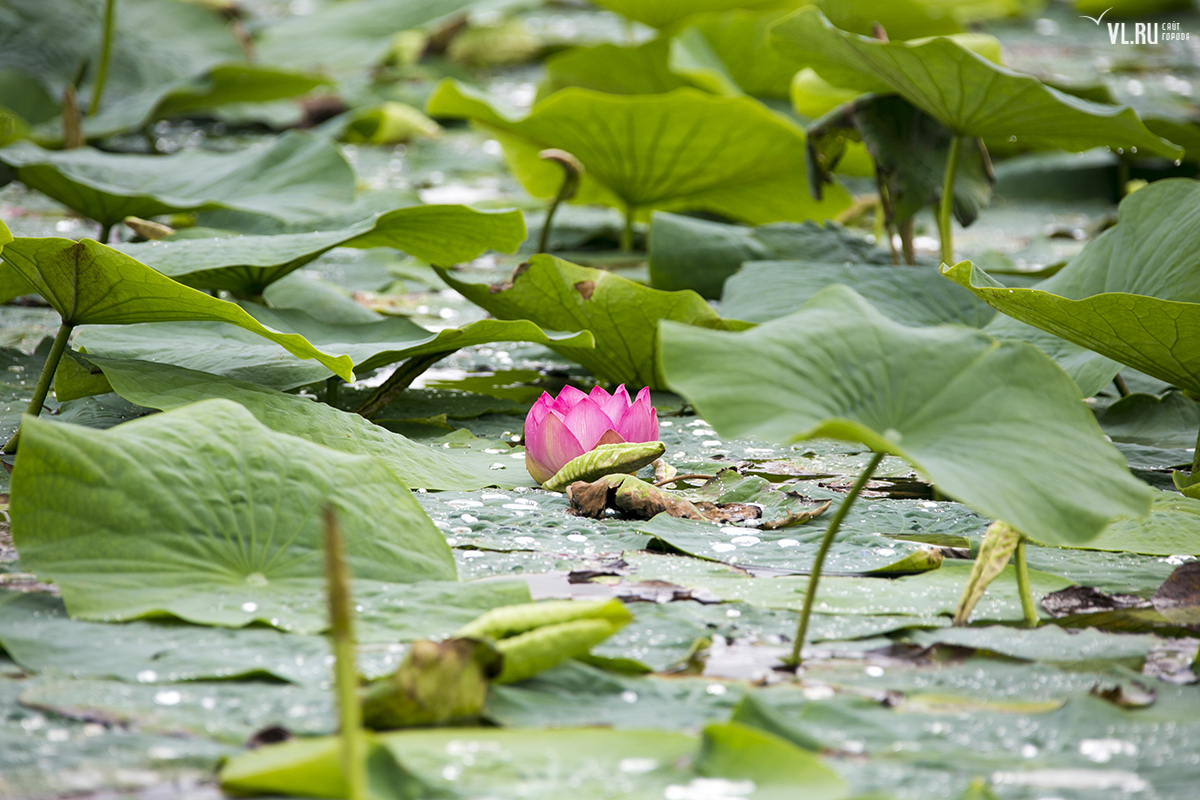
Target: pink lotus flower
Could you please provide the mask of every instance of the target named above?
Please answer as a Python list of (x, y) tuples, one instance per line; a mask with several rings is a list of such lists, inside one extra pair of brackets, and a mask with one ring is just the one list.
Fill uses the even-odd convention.
[(556, 399), (544, 392), (527, 415), (524, 431), (527, 470), (538, 483), (545, 483), (570, 461), (604, 444), (652, 442), (659, 439), (657, 413), (651, 404), (649, 388), (643, 388), (633, 402), (622, 384), (612, 395), (597, 385), (589, 395), (571, 386), (565, 386)]

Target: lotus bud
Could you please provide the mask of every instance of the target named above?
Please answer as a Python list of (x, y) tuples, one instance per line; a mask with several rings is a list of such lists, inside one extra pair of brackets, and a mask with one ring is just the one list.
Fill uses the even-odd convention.
[[(649, 389), (643, 388), (632, 402), (625, 387), (621, 384), (611, 395), (601, 387), (595, 387), (589, 395), (571, 386), (565, 387), (556, 399), (545, 392), (530, 410), (525, 423), (526, 466), (531, 476), (540, 484), (547, 484), (572, 461), (603, 446), (658, 442), (658, 414), (651, 404)], [(613, 460), (613, 471), (628, 471), (638, 469), (642, 464), (634, 465), (620, 459)], [(644, 463), (649, 463), (662, 452), (661, 448), (649, 448), (654, 454)], [(642, 452), (648, 448), (633, 448)]]

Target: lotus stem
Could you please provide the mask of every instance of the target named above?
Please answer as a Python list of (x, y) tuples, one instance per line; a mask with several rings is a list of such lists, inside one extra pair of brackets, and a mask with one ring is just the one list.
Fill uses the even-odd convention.
[(940, 239), (941, 259), (944, 264), (953, 264), (952, 216), (953, 200), (953, 193), (962, 143), (962, 137), (956, 134), (951, 140), (948, 154), (938, 212), (938, 224)]
[(62, 119), (63, 150), (75, 149), (84, 146), (85, 138), (82, 129), (82, 123), (75, 86), (69, 83), (63, 91), (62, 105), (63, 109)]
[(548, 149), (539, 152), (539, 158), (557, 163), (561, 166), (564, 172), (563, 181), (557, 194), (548, 209), (539, 240), (538, 253), (548, 253), (549, 236), (551, 231), (553, 219), (560, 204), (572, 198), (578, 189), (584, 169), (583, 165), (572, 155), (565, 151), (557, 149)]
[(101, 227), (98, 240), (102, 244), (109, 245), (111, 238), (111, 233), (114, 226), (110, 223), (101, 223)]
[[(36, 416), (40, 414), (54, 377), (59, 362), (66, 347), (74, 326), (69, 323), (63, 322), (59, 328), (43, 367), (27, 410), (26, 414)], [(14, 453), (17, 448), (20, 431), (19, 427), (1, 450), (5, 453)]]
[(1117, 390), (1120, 397), (1125, 397), (1130, 394), (1130, 390), (1124, 378), (1118, 373), (1113, 380), (1114, 385)]
[(416, 378), (437, 362), (456, 351), (452, 350), (423, 356), (415, 356), (402, 363), (389, 378), (370, 395), (355, 412), (366, 418), (370, 419), (407, 389)]
[(866, 468), (860, 475), (845, 499), (839, 506), (832, 519), (819, 548), (810, 576), (790, 659), (787, 663), (791, 666), (799, 666), (801, 662), (801, 652), (806, 638), (812, 610), (823, 565), (829, 550), (848, 512), (874, 473), (884, 456), (883, 453), (876, 452)]
[(1018, 542), (1015, 555), (1018, 591), (1020, 596), (1024, 620), (1027, 627), (1037, 627), (1039, 623), (1039, 617), (1033, 596), (1026, 555), (1026, 538), (1022, 535)]
[(624, 224), (620, 241), (620, 250), (623, 252), (632, 252), (633, 248), (633, 227), (634, 211), (631, 204), (626, 204)]
[(325, 404), (336, 407), (338, 402), (339, 390), (342, 381), (338, 376), (334, 375), (329, 377), (326, 381), (325, 392)]
[(1196, 446), (1194, 451), (1191, 475), (1194, 478), (1200, 478), (1200, 431), (1198, 431)]
[(106, 79), (110, 60), (115, 16), (115, 0), (105, 0), (105, 7), (101, 50), (96, 79), (93, 88), (89, 105), (89, 115), (94, 115), (98, 110)]
[(354, 640), (349, 567), (345, 560), (344, 543), (333, 507), (327, 506), (324, 512), (325, 542), (325, 559), (330, 625), (330, 637), (335, 658), (335, 681), (339, 708), (342, 770), (348, 789), (347, 800), (366, 800), (368, 783), (366, 763), (367, 745), (362, 726), (362, 711), (358, 693), (358, 676), (355, 660)]

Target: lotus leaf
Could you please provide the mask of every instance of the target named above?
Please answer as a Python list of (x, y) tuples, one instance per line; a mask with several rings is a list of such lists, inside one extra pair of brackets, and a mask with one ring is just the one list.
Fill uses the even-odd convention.
[(646, 94), (663, 93), (689, 85), (717, 94), (735, 96), (742, 94), (781, 99), (787, 98), (792, 77), (796, 70), (793, 62), (766, 45), (766, 28), (781, 17), (781, 12), (760, 13), (741, 11), (690, 16), (684, 28), (637, 46), (623, 47), (607, 44), (568, 51), (546, 60), (546, 80), (541, 89), (542, 97), (569, 85), (617, 94)]
[[(1105, 439), (1074, 386), (1050, 360), (1028, 343), (994, 340), (984, 334), (955, 327), (909, 328), (891, 321), (850, 289), (834, 285), (820, 292), (799, 312), (743, 333), (726, 333), (667, 323), (662, 326), (661, 348), (665, 378), (724, 436), (751, 436), (786, 442), (823, 436), (856, 442), (907, 459), (942, 492), (1041, 541), (1068, 545), (1093, 539), (1116, 517), (1142, 518), (1150, 511), (1151, 490), (1129, 474), (1123, 458)], [(737, 377), (712, 381), (712, 373)]]
[(912, 326), (929, 326), (943, 324), (959, 324), (980, 329), (992, 319), (994, 312), (978, 299), (943, 279), (933, 271), (913, 268), (798, 261), (749, 261), (726, 282), (721, 307), (722, 313), (731, 318), (760, 323), (786, 316), (802, 306), (822, 289), (833, 284), (843, 284), (852, 288), (893, 320)]
[[(355, 364), (356, 371), (364, 374), (381, 367), (408, 359), (447, 355), (460, 348), (503, 341), (533, 342), (581, 352), (592, 349), (592, 336), (586, 331), (549, 333), (526, 319), (505, 320), (487, 319), (433, 332), (405, 318), (391, 317), (363, 323), (325, 323), (297, 309), (273, 309), (246, 302), (247, 315), (282, 336), (299, 338), (324, 352), (337, 354), (338, 363)], [(76, 341), (91, 354), (171, 364), (288, 390), (327, 378), (331, 369), (284, 356), (257, 338), (224, 326), (206, 323), (173, 323), (83, 330)]]
[(159, 119), (167, 119), (235, 103), (261, 103), (300, 96), (326, 84), (328, 80), (318, 75), (253, 64), (223, 63), (214, 66), (197, 75), (156, 86), (117, 101), (105, 91), (105, 100), (99, 112), (83, 119), (83, 134), (90, 140), (144, 127)]
[(321, 616), (294, 610), (322, 594), (324, 584), (321, 509), (329, 503), (337, 510), (352, 571), (361, 580), (398, 583), (455, 579), (456, 571), (448, 546), (407, 489), (382, 463), (371, 457), (342, 453), (264, 428), (245, 408), (226, 400), (212, 400), (99, 431), (27, 417), (13, 479), (13, 535), (26, 568), (57, 584), (70, 613), (79, 618), (108, 621), (167, 615), (199, 623), (238, 627), (261, 621), (282, 628), (322, 628)]
[(435, 490), (469, 490), (487, 486), (534, 486), (522, 471), (498, 471), (489, 469), (495, 458), (460, 450), (449, 452), (422, 445), (367, 421), (362, 417), (312, 400), (249, 383), (169, 365), (91, 357), (87, 360), (101, 370), (112, 390), (136, 405), (165, 411), (208, 399), (221, 398), (238, 402), (268, 428), (349, 454), (373, 455), (390, 468), (405, 485)]
[[(1113, 378), (1121, 362), (1178, 387), (1200, 393), (1200, 354), (1191, 343), (1200, 340), (1200, 275), (1196, 269), (1196, 230), (1200, 223), (1200, 184), (1190, 180), (1170, 179), (1155, 183), (1129, 196), (1119, 207), (1118, 225), (1102, 234), (1056, 275), (1029, 289), (1005, 288), (969, 261), (942, 268), (945, 275), (1009, 316), (1093, 351), (1064, 364), (1088, 397)], [(1022, 337), (1024, 327), (999, 318), (988, 327), (994, 335)]]
[(562, 183), (561, 168), (536, 156), (545, 148), (558, 148), (573, 154), (587, 168), (573, 202), (610, 205), (625, 210), (628, 218), (647, 215), (653, 209), (705, 211), (752, 223), (832, 217), (849, 203), (847, 193), (836, 185), (820, 203), (794, 190), (806, 180), (803, 131), (794, 123), (750, 98), (713, 96), (688, 87), (656, 96), (617, 96), (576, 88), (563, 89), (540, 102), (525, 116), (501, 111), (483, 94), (453, 82), (445, 82), (432, 95), (426, 110), (433, 116), (469, 118), (497, 137), (505, 147), (510, 165), (530, 193), (544, 198), (556, 195)]
[(690, 291), (666, 292), (651, 289), (608, 272), (575, 265), (551, 256), (536, 256), (517, 270), (510, 285), (497, 287), (460, 281), (441, 269), (438, 273), (455, 289), (499, 319), (529, 319), (556, 330), (589, 331), (595, 338), (595, 349), (571, 343), (549, 344), (552, 349), (589, 369), (602, 381), (627, 384), (631, 388), (646, 386), (656, 389), (663, 387), (657, 351), (658, 322), (665, 319), (689, 325), (725, 330), (746, 328), (746, 324), (722, 319), (700, 296)]
[(160, 272), (194, 288), (230, 291), (239, 296), (260, 296), (267, 286), (336, 247), (366, 248), (393, 247), (428, 262), (448, 266), (474, 258), (489, 248), (514, 253), (527, 235), (521, 212), (482, 212), (455, 205), (401, 207), (339, 230), (298, 234), (162, 241), (123, 245), (119, 249)]
[(649, 259), (651, 286), (666, 290), (692, 289), (708, 299), (720, 298), (727, 279), (738, 271), (745, 261), (792, 259), (833, 264), (892, 264), (890, 255), (833, 222), (778, 223), (752, 228), (748, 228), (666, 213), (656, 213), (652, 219)]
[(111, 226), (130, 216), (146, 218), (179, 211), (231, 209), (258, 214), (293, 223), (312, 221), (343, 211), (355, 198), (354, 172), (334, 145), (309, 134), (288, 132), (270, 144), (235, 153), (215, 153), (192, 149), (170, 156), (109, 154), (89, 148), (50, 152), (24, 140), (0, 149), (0, 160), (15, 169), (20, 181), (103, 225)]
[(295, 333), (282, 333), (268, 329), (235, 304), (215, 298), (165, 277), (121, 252), (92, 240), (74, 241), (56, 238), (20, 238), (6, 244), (2, 254), (6, 267), (16, 272), (61, 315), (64, 326), (97, 325), (124, 326), (132, 323), (201, 320), (239, 327), (253, 335), (270, 340), (300, 359), (315, 359), (322, 367), (347, 380), (353, 380), (353, 362), (348, 356), (326, 354)]
[(433, 26), (467, 10), (479, 0), (358, 0), (350, 4), (332, 4), (316, 9), (313, 13), (286, 17), (265, 28), (256, 47), (257, 56), (264, 63), (304, 69), (318, 69), (338, 75), (350, 75), (385, 60), (396, 33), (429, 25)]
[(769, 33), (772, 44), (834, 85), (861, 91), (898, 94), (962, 136), (1008, 138), (1031, 147), (1080, 151), (1098, 146), (1129, 149), (1176, 159), (1182, 156), (1182, 149), (1150, 132), (1132, 109), (1089, 102), (1049, 88), (1036, 79), (995, 64), (944, 36), (917, 42), (884, 42), (839, 30), (815, 7), (805, 7), (778, 23)]
[[(237, 41), (215, 13), (196, 4), (159, 0), (119, 0), (102, 108), (199, 75), (221, 63), (241, 60), (245, 57)], [(0, 68), (8, 67), (38, 79), (52, 97), (61, 98), (64, 88), (75, 80), (82, 62), (95, 60), (100, 39), (104, 3), (99, 0), (7, 0), (0, 12)], [(78, 88), (81, 99), (88, 102), (97, 70), (87, 69)]]

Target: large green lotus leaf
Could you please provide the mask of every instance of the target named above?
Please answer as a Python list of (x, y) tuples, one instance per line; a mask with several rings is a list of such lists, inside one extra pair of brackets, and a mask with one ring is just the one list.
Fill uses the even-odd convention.
[[(1200, 272), (1196, 268), (1197, 229), (1200, 224), (1200, 184), (1189, 179), (1171, 179), (1154, 183), (1128, 197), (1118, 209), (1118, 224), (1097, 238), (1057, 274), (1030, 289), (1006, 289), (969, 261), (942, 268), (945, 275), (1009, 316), (1092, 351), (1068, 367), (1086, 396), (1095, 392), (1116, 374), (1118, 361), (1178, 387), (1200, 392), (1200, 351), (1192, 344), (1200, 339)], [(998, 336), (1021, 335), (1021, 327), (997, 319), (988, 330)]]
[(1151, 514), (1148, 518), (1116, 520), (1095, 538), (1076, 546), (1083, 549), (1165, 556), (1176, 555), (1200, 555), (1200, 501), (1171, 492), (1157, 491), (1155, 495)]
[(349, 77), (382, 61), (390, 51), (395, 33), (438, 23), (475, 5), (480, 0), (356, 0), (350, 3), (327, 3), (310, 14), (285, 16), (264, 29), (256, 44), (256, 57), (264, 63), (296, 68), (311, 68)]
[(669, 37), (662, 36), (636, 46), (622, 46), (609, 43), (571, 49), (551, 56), (544, 61), (545, 78), (539, 89), (539, 99), (568, 87), (578, 87), (611, 94), (660, 94), (692, 85), (685, 77), (671, 70), (669, 61), (672, 41)]
[(804, 261), (750, 261), (726, 282), (721, 305), (721, 312), (731, 318), (760, 323), (786, 316), (802, 306), (822, 289), (830, 285), (841, 284), (852, 288), (893, 320), (912, 326), (929, 326), (943, 324), (959, 324), (981, 329), (994, 315), (992, 309), (969, 293), (943, 279), (933, 271), (921, 268), (819, 263)]
[(649, 254), (650, 283), (654, 288), (668, 290), (692, 289), (708, 299), (721, 298), (724, 284), (747, 261), (796, 259), (813, 262), (868, 264), (892, 264), (891, 256), (833, 222), (779, 223), (750, 228), (667, 213), (655, 213), (652, 218)]
[(1200, 427), (1200, 404), (1179, 392), (1171, 391), (1161, 396), (1137, 393), (1127, 395), (1111, 405), (1095, 411), (1097, 419), (1105, 433), (1115, 442), (1167, 448), (1185, 448), (1194, 446), (1197, 431)]
[(88, 148), (49, 152), (25, 140), (0, 149), (0, 160), (15, 169), (20, 181), (87, 217), (109, 226), (129, 216), (148, 217), (182, 211), (229, 209), (266, 215), (287, 222), (302, 223), (337, 214), (354, 200), (355, 180), (352, 168), (332, 143), (305, 133), (289, 132), (267, 145), (235, 153), (217, 153), (191, 149), (169, 156), (111, 154)]
[(763, 13), (733, 11), (691, 16), (685, 27), (640, 45), (627, 47), (605, 44), (567, 51), (546, 60), (546, 78), (539, 93), (542, 97), (570, 85), (615, 94), (656, 94), (691, 85), (713, 93), (734, 96), (742, 94), (782, 99), (788, 98), (792, 77), (796, 71), (795, 63), (766, 45), (766, 28), (782, 16), (779, 11)]
[[(174, 0), (117, 0), (111, 53), (101, 109), (180, 80), (192, 78), (221, 63), (242, 60), (245, 56), (235, 37), (216, 13), (195, 3), (181, 3)], [(9, 68), (38, 79), (53, 98), (61, 98), (64, 88), (75, 80), (83, 62), (89, 62), (77, 91), (83, 103), (88, 103), (96, 75), (105, 0), (7, 0), (0, 8), (0, 68)]]
[[(239, 63), (221, 63), (199, 74), (152, 87), (114, 102), (107, 98), (99, 112), (83, 119), (83, 133), (89, 140), (113, 135), (125, 131), (141, 128), (158, 119), (167, 119), (235, 103), (262, 103), (300, 96), (328, 82), (323, 76), (259, 65)], [(186, 33), (178, 38), (185, 39), (191, 35)]]
[(1049, 88), (1036, 79), (997, 65), (945, 37), (916, 42), (887, 42), (838, 30), (816, 7), (805, 7), (776, 25), (769, 34), (772, 44), (804, 66), (810, 67), (832, 84), (861, 91), (898, 94), (963, 136), (1013, 138), (1029, 147), (1080, 151), (1099, 146), (1130, 149), (1173, 159), (1181, 158), (1183, 149), (1151, 133), (1131, 108), (1093, 103)]
[(792, 9), (801, 4), (803, 0), (598, 0), (597, 4), (639, 22), (658, 28), (667, 27), (689, 16), (704, 12), (724, 12), (738, 10)]
[(209, 321), (223, 328), (231, 325), (244, 330), (255, 341), (270, 340), (297, 358), (316, 360), (325, 369), (348, 380), (353, 380), (353, 360), (346, 355), (330, 355), (316, 348), (300, 335), (268, 329), (234, 303), (220, 300), (171, 280), (119, 251), (89, 239), (78, 242), (56, 238), (20, 238), (6, 245), (2, 253), (5, 264), (23, 278), (61, 315), (64, 322), (78, 326), (106, 325), (123, 326), (133, 323), (176, 321)]
[(843, 188), (834, 185), (821, 202), (795, 190), (806, 182), (803, 129), (749, 97), (718, 97), (688, 87), (662, 95), (611, 95), (580, 88), (566, 88), (537, 103), (527, 116), (500, 111), (486, 95), (454, 82), (443, 82), (431, 97), (426, 110), (433, 116), (471, 119), (497, 137), (505, 147), (510, 167), (531, 193), (542, 198), (556, 195), (562, 183), (562, 168), (536, 156), (544, 148), (559, 148), (574, 154), (587, 169), (574, 202), (606, 204), (644, 215), (654, 209), (705, 211), (752, 223), (830, 218), (848, 205), (849, 199)]
[(589, 331), (594, 337), (594, 349), (571, 342), (550, 344), (551, 349), (591, 370), (599, 380), (639, 387), (663, 388), (657, 349), (659, 320), (670, 320), (683, 324), (724, 330), (744, 328), (746, 324), (722, 319), (699, 295), (689, 291), (665, 292), (652, 289), (605, 271), (579, 266), (551, 256), (540, 255), (518, 268), (510, 284), (495, 286), (460, 281), (444, 270), (437, 270), (450, 286), (500, 320), (529, 319), (552, 330)]
[(268, 428), (349, 454), (376, 456), (408, 486), (437, 490), (469, 490), (498, 485), (504, 488), (535, 485), (527, 475), (514, 481), (510, 470), (496, 471), (489, 469), (495, 458), (460, 450), (448, 451), (436, 450), (375, 425), (357, 414), (345, 412), (323, 403), (245, 382), (170, 365), (92, 357), (87, 359), (102, 370), (113, 391), (136, 405), (166, 411), (207, 399), (222, 398), (238, 402)]
[[(412, 357), (451, 353), (464, 347), (504, 341), (530, 342), (582, 352), (592, 350), (593, 336), (586, 331), (548, 332), (524, 318), (511, 320), (487, 319), (435, 332), (426, 329), (406, 318), (392, 317), (364, 323), (325, 323), (298, 309), (274, 309), (245, 302), (246, 315), (282, 337), (296, 337), (325, 353), (337, 353), (338, 364), (351, 364), (361, 374)], [(286, 390), (327, 378), (332, 368), (288, 357), (255, 336), (222, 324), (182, 322), (176, 323), (84, 329), (75, 341), (92, 355), (166, 363)]]
[[(694, 735), (661, 730), (616, 730), (600, 728), (531, 729), (459, 728), (399, 731), (376, 736), (402, 766), (435, 795), (451, 793), (508, 800), (559, 800), (565, 796), (587, 800), (625, 796), (641, 798), (685, 798), (743, 796), (750, 792), (767, 800), (802, 797), (806, 800), (836, 800), (849, 795), (844, 781), (815, 755), (781, 739), (738, 725), (709, 725), (698, 740)], [(343, 796), (314, 788), (330, 785), (337, 759), (321, 753), (336, 754), (336, 739), (291, 742), (246, 753), (228, 761), (220, 775), (223, 788), (239, 793), (296, 794), (303, 787), (319, 796)], [(739, 788), (738, 795), (713, 795), (713, 785)]]
[(723, 436), (753, 436), (782, 443), (820, 437), (862, 442), (875, 450), (907, 459), (943, 493), (1038, 540), (1055, 544), (1084, 542), (1098, 535), (1115, 517), (1144, 517), (1149, 511), (1153, 491), (1130, 475), (1123, 457), (1107, 442), (1071, 380), (1049, 359), (1029, 343), (994, 340), (984, 334), (957, 327), (909, 328), (888, 319), (849, 288), (832, 285), (816, 295), (800, 312), (742, 333), (711, 331), (669, 323), (662, 325), (661, 346), (665, 378)]
[[(930, 618), (953, 615), (974, 564), (966, 560), (946, 559), (940, 568), (913, 575), (873, 578), (837, 576), (823, 576), (820, 583), (821, 592), (813, 608), (814, 614), (824, 616), (887, 617), (912, 616), (913, 626), (924, 627)], [(800, 611), (810, 578), (790, 575), (768, 578), (751, 578), (742, 570), (729, 565), (679, 556), (626, 552), (623, 557), (635, 571), (626, 580), (652, 581), (661, 580), (688, 587), (709, 589), (721, 601), (744, 603), (753, 607)], [(1007, 621), (1016, 622), (1023, 618), (1015, 577), (1015, 567), (1009, 565), (991, 586), (973, 615), (973, 620)], [(1031, 568), (1030, 573), (1032, 590), (1037, 597), (1075, 585), (1074, 581)], [(1050, 618), (1049, 612), (1040, 609), (1041, 618)]]
[(428, 262), (447, 266), (475, 258), (489, 248), (514, 253), (526, 236), (524, 220), (520, 211), (483, 212), (457, 205), (434, 205), (399, 208), (338, 230), (296, 234), (160, 241), (123, 245), (118, 249), (180, 282), (198, 289), (226, 290), (244, 296), (260, 296), (267, 286), (336, 247), (358, 248), (393, 247)]
[(72, 617), (109, 621), (168, 615), (196, 623), (240, 627), (256, 622), (307, 633), (322, 630), (322, 615), (291, 610), (323, 595), (323, 508), (335, 507), (345, 539), (349, 566), (357, 579), (393, 583), (453, 580), (457, 571), (444, 539), (406, 488), (383, 463), (369, 456), (351, 455), (266, 429), (249, 411), (228, 400), (212, 400), (98, 431), (27, 416), (13, 478), (12, 531), (25, 568), (56, 584)]

